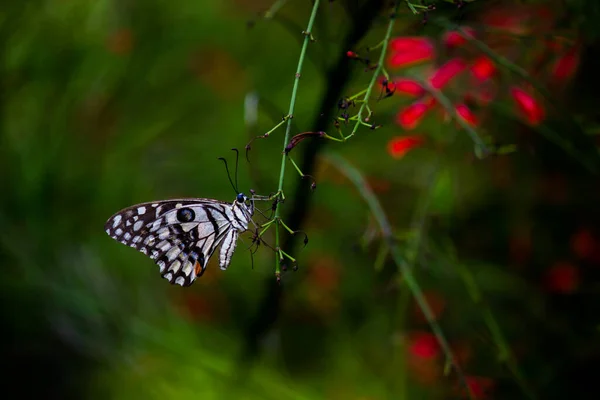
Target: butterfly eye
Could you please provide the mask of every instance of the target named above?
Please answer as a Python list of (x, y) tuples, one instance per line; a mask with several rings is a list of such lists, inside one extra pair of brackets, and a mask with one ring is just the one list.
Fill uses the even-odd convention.
[(176, 216), (178, 221), (183, 223), (184, 222), (189, 222), (195, 219), (195, 214), (193, 210), (189, 208), (182, 208), (177, 211), (177, 215)]
[(241, 193), (237, 195), (236, 201), (239, 203), (244, 203), (246, 199), (246, 196), (242, 193)]

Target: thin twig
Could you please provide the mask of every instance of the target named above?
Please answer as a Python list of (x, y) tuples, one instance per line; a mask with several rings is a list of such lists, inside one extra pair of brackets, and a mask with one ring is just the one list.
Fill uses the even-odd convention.
[[(286, 164), (287, 153), (285, 151), (290, 135), (298, 88), (303, 65), (309, 42), (310, 42), (312, 33), (311, 33), (319, 6), (320, 0), (315, 0), (307, 27), (306, 31), (303, 34), (305, 35), (295, 75), (295, 77), (288, 114), (289, 118), (287, 121), (286, 130), (283, 142), (283, 153), (281, 163), (278, 187), (278, 193), (283, 193), (283, 188)], [(275, 228), (276, 232), (275, 233), (276, 248), (280, 249), (279, 230), (279, 223), (276, 223)], [(280, 219), (280, 210), (279, 203), (276, 203), (274, 220), (279, 221)], [(280, 261), (277, 257), (276, 266), (276, 276), (280, 276)]]
[(382, 49), (375, 69), (370, 82), (366, 90), (357, 115), (357, 120), (351, 133), (343, 139), (344, 141), (354, 136), (358, 129), (364, 122), (362, 118), (364, 110), (368, 107), (368, 102), (371, 96), (372, 91), (377, 81), (377, 79), (383, 68), (388, 46), (396, 19), (398, 10), (401, 3), (397, 2), (390, 17), (385, 36), (382, 42)]
[[(377, 198), (362, 176), (359, 170), (354, 167), (342, 157), (334, 153), (328, 153), (323, 157), (337, 168), (355, 185), (370, 208), (381, 230), (383, 238), (389, 248), (391, 256), (401, 272), (404, 280), (429, 324), (443, 352), (452, 365), (461, 383), (465, 388), (470, 398), (473, 399), (473, 395), (462, 370), (458, 364), (447, 340), (446, 339), (440, 326), (435, 319), (434, 314), (428, 304), (408, 262), (404, 258), (394, 237), (391, 226), (383, 209)], [(425, 211), (421, 209), (421, 214)]]

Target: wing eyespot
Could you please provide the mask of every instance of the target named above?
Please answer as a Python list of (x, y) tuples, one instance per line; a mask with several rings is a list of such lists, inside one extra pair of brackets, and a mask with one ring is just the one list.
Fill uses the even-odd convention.
[(181, 208), (177, 210), (176, 216), (178, 221), (182, 223), (189, 222), (193, 221), (195, 218), (195, 214), (193, 210), (189, 208)]

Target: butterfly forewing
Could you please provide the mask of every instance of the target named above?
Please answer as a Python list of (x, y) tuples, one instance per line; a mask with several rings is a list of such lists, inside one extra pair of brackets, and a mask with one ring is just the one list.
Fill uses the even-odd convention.
[(161, 275), (171, 283), (189, 287), (197, 277), (202, 275), (211, 256), (226, 236), (228, 241), (228, 256), (224, 259), (222, 250), (220, 261), (222, 269), (227, 268), (236, 243), (231, 244), (232, 231), (236, 231), (233, 239), (237, 239), (238, 232), (246, 229), (253, 209), (241, 210), (246, 205), (237, 203), (232, 204), (210, 199), (179, 199), (140, 204), (121, 210), (110, 218), (105, 225), (105, 232), (114, 239), (147, 255), (159, 266)]

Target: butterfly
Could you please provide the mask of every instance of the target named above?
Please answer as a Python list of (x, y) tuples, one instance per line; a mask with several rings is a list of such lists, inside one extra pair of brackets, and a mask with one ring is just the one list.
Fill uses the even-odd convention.
[(219, 262), (221, 270), (225, 270), (229, 265), (240, 234), (247, 230), (254, 213), (254, 197), (250, 198), (240, 192), (232, 203), (211, 199), (194, 198), (159, 201), (138, 204), (121, 210), (108, 219), (105, 225), (105, 231), (110, 237), (147, 255), (159, 266), (161, 275), (171, 283), (183, 286), (189, 286), (203, 273), (211, 257), (220, 244)]

